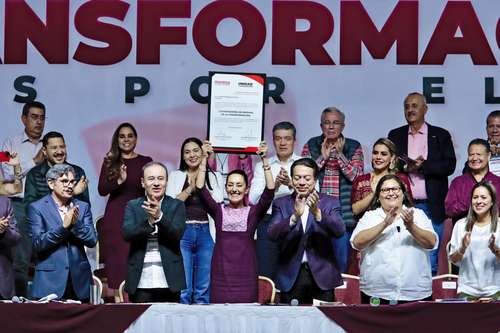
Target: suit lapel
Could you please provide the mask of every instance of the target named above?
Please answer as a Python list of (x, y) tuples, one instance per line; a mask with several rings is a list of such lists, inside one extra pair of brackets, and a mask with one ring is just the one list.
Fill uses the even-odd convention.
[(407, 125), (403, 127), (403, 131), (401, 134), (402, 150), (403, 148), (402, 154), (407, 155), (408, 153), (408, 139), (409, 125)]
[(63, 225), (63, 221), (59, 213), (58, 207), (53, 198), (50, 195), (46, 198), (45, 203), (46, 211), (51, 217), (50, 221), (59, 221), (59, 225)]

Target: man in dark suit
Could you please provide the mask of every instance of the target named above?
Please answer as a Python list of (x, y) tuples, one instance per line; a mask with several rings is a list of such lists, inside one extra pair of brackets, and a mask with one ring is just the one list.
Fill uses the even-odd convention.
[(332, 245), (332, 240), (340, 238), (345, 232), (346, 228), (341, 216), (341, 210), (339, 200), (325, 194), (315, 192), (315, 186), (319, 171), (316, 162), (309, 158), (303, 158), (294, 162), (291, 167), (291, 176), (294, 193), (278, 199), (273, 202), (273, 211), (270, 225), (268, 231), (270, 238), (280, 243), (280, 252), (278, 265), (277, 284), (281, 292), (281, 301), (288, 304), (292, 299), (297, 299), (300, 303), (311, 304), (314, 298), (332, 302), (334, 297), (333, 289), (342, 283), (338, 263)]
[[(400, 159), (400, 167), (409, 174), (415, 206), (423, 210), (431, 220), (434, 228), (439, 237), (442, 238), (443, 224), (445, 217), (444, 202), (448, 188), (448, 176), (454, 173), (456, 165), (456, 159), (453, 144), (449, 132), (442, 128), (425, 123), (425, 115), (428, 109), (425, 97), (417, 92), (408, 94), (404, 101), (404, 113), (408, 124), (390, 131), (387, 137), (397, 145), (397, 154)], [(437, 260), (438, 249), (432, 252), (431, 257), (432, 270), (435, 275), (438, 269)]]
[(56, 294), (58, 299), (77, 299), (87, 303), (90, 296), (90, 285), (92, 281), (91, 269), (83, 246), (95, 247), (97, 239), (89, 204), (74, 198), (74, 188), (78, 182), (75, 178), (76, 172), (72, 166), (65, 164), (56, 164), (47, 171), (46, 177), (51, 193), (32, 203), (28, 208), (28, 222), (31, 228), (31, 234), (33, 245), (33, 249), (37, 254), (37, 259), (32, 294), (33, 298), (41, 298), (50, 294)]
[(21, 236), (17, 228), (12, 205), (10, 199), (4, 196), (0, 196), (0, 299), (10, 299), (14, 294), (14, 275), (11, 249), (21, 240)]
[(167, 168), (159, 162), (150, 162), (143, 167), (143, 176), (141, 180), (146, 196), (129, 201), (126, 208), (123, 229), (124, 239), (130, 243), (130, 250), (128, 258), (128, 268), (126, 282), (126, 289), (132, 301), (137, 303), (148, 302), (180, 302), (180, 290), (186, 288), (184, 268), (180, 250), (180, 241), (183, 235), (186, 217), (184, 202), (165, 195), (167, 180)]

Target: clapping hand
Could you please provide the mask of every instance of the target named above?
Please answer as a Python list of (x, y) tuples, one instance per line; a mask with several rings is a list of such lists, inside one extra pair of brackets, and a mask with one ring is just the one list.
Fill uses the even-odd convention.
[(387, 213), (385, 218), (383, 221), (386, 227), (390, 225), (394, 222), (397, 215), (397, 209), (396, 207), (392, 207)]
[(467, 231), (462, 239), (461, 249), (458, 251), (462, 253), (462, 255), (463, 255), (470, 244), (471, 240), (471, 233), (469, 230), (468, 233)]
[(488, 246), (492, 253), (496, 256), (498, 256), (500, 253), (500, 248), (496, 246), (496, 239), (495, 234), (491, 234), (490, 238), (489, 239)]
[(344, 151), (343, 150), (345, 143), (345, 138), (343, 136), (339, 136), (335, 142), (334, 145), (334, 147), (337, 153), (340, 154)]
[(289, 176), (287, 171), (282, 167), (281, 167), (280, 171), (276, 177), (275, 182), (276, 189), (277, 187), (278, 189), (280, 185), (284, 185), (290, 188), (291, 184), (291, 180)]
[(65, 215), (63, 221), (63, 226), (65, 229), (69, 229), (75, 225), (78, 219), (79, 213), (79, 206), (73, 206), (72, 202), (68, 211)]
[(412, 228), (414, 224), (414, 213), (413, 209), (402, 209), (401, 213), (401, 217), (405, 225), (406, 229), (410, 231)]
[(161, 208), (158, 200), (154, 199), (146, 199), (148, 200), (144, 201), (141, 207), (145, 210), (148, 216), (148, 220), (151, 225), (153, 225), (155, 221), (159, 219), (161, 215)]
[(321, 220), (321, 212), (318, 206), (319, 200), (319, 195), (316, 191), (312, 191), (307, 198), (306, 203), (310, 208), (310, 211), (318, 222)]
[(73, 191), (74, 195), (78, 195), (82, 193), (86, 190), (88, 185), (88, 181), (85, 176), (82, 175), (79, 180), (78, 182), (73, 189)]
[(334, 145), (333, 143), (329, 142), (327, 138), (325, 137), (321, 146), (321, 151), (322, 157), (326, 160), (328, 160), (331, 151)]
[(120, 167), (119, 174), (119, 178), (117, 180), (118, 185), (120, 185), (124, 183), (126, 181), (127, 177), (127, 166), (124, 164), (123, 163)]
[(9, 221), (12, 216), (8, 215), (10, 216), (7, 216), (0, 218), (0, 234), (3, 234), (7, 229), (9, 225)]

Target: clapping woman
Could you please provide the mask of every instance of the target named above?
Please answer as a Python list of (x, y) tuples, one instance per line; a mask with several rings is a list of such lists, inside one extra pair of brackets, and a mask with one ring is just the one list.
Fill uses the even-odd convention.
[[(396, 167), (396, 146), (392, 141), (386, 138), (379, 138), (373, 145), (371, 163), (373, 171), (362, 175), (356, 178), (353, 183), (351, 195), (352, 211), (358, 221), (368, 209), (374, 197), (376, 187), (380, 179), (387, 174), (396, 174), (403, 182), (411, 198), (411, 191), (409, 179), (404, 173), (397, 172)], [(348, 274), (359, 275), (359, 251), (351, 251), (351, 255), (349, 259), (348, 270)]]
[(223, 183), (221, 174), (208, 169), (200, 171), (200, 165), (202, 161), (202, 142), (196, 138), (186, 138), (181, 147), (181, 158), (179, 170), (175, 170), (170, 173), (166, 190), (166, 194), (174, 198), (184, 201), (186, 210), (186, 226), (180, 244), (186, 278), (186, 289), (182, 290), (180, 298), (182, 304), (208, 304), (210, 300), (210, 275), (211, 261), (214, 244), (209, 227), (209, 217), (206, 206), (202, 200), (195, 185), (198, 172), (204, 175), (209, 192), (215, 202), (219, 203), (223, 201)]
[(449, 256), (451, 261), (459, 267), (458, 292), (459, 297), (470, 299), (475, 299), (483, 297), (491, 297), (500, 299), (500, 229), (498, 225), (498, 208), (495, 187), (489, 182), (478, 182), (473, 188), (468, 216), (456, 222), (453, 229)]
[(381, 178), (377, 185), (370, 210), (365, 213), (356, 226), (351, 239), (351, 244), (354, 249), (361, 251), (361, 267), (360, 282), (361, 298), (363, 303), (368, 303), (371, 297), (379, 298), (382, 303), (387, 303), (391, 300), (402, 302), (430, 299), (432, 292), (432, 281), (429, 255), (431, 250), (437, 248), (438, 238), (433, 229), (432, 224), (423, 211), (412, 207), (407, 188), (398, 176), (389, 174)]
[(99, 195), (104, 196), (109, 195), (103, 219), (103, 225), (99, 237), (101, 241), (100, 245), (104, 251), (105, 261), (104, 268), (109, 289), (114, 289), (115, 302), (119, 302), (118, 290), (119, 286), (126, 276), (127, 257), (129, 252), (129, 246), (122, 236), (122, 228), (127, 202), (143, 195), (144, 191), (141, 185), (142, 166), (153, 160), (149, 157), (141, 155), (135, 152), (137, 141), (137, 130), (129, 123), (121, 123), (113, 134), (110, 149), (105, 158), (101, 169), (98, 187)]

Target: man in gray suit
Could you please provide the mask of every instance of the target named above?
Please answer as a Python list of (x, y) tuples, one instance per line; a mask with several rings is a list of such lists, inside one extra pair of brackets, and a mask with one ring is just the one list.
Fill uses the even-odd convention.
[(165, 195), (167, 180), (167, 168), (159, 162), (149, 162), (143, 168), (142, 186), (145, 190), (145, 196), (129, 201), (125, 211), (123, 230), (124, 239), (130, 243), (130, 250), (128, 258), (128, 268), (126, 282), (126, 289), (132, 301), (137, 303), (152, 302), (180, 302), (180, 290), (186, 288), (185, 276), (182, 258), (180, 250), (180, 241), (184, 232), (186, 216), (184, 202)]

